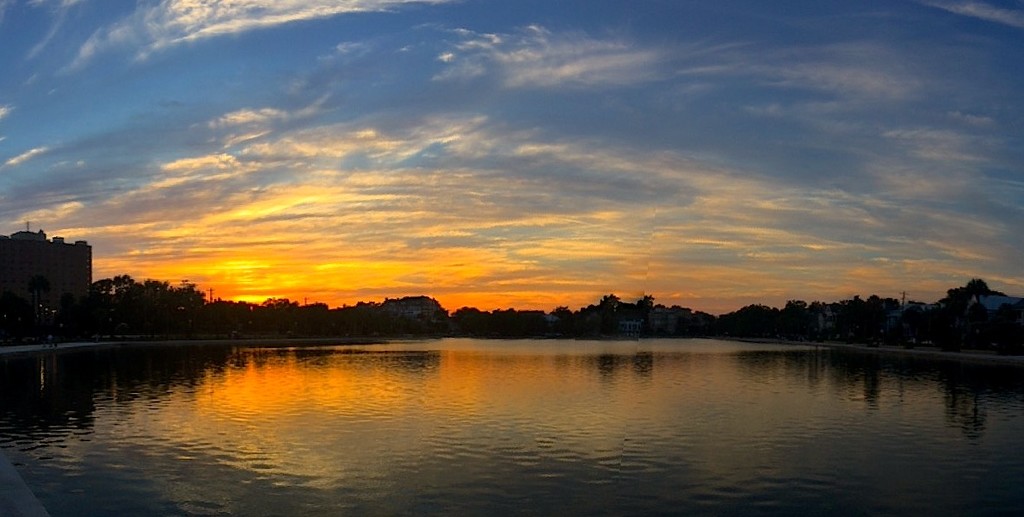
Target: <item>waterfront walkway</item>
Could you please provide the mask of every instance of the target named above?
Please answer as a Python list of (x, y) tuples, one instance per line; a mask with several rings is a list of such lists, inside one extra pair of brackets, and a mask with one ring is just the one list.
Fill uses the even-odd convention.
[(39, 353), (57, 350), (64, 350), (89, 347), (94, 347), (115, 344), (107, 342), (66, 342), (68, 343), (50, 344), (37, 344), (4, 346), (0, 346), (0, 355), (7, 354), (26, 354)]
[(49, 517), (48, 513), (28, 487), (5, 455), (0, 450), (0, 516), (7, 517)]

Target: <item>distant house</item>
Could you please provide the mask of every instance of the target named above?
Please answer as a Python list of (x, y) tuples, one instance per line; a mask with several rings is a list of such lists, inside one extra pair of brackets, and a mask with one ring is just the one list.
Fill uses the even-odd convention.
[(667, 307), (659, 305), (653, 308), (648, 315), (650, 330), (652, 334), (659, 335), (676, 335), (685, 327), (693, 316), (692, 310), (686, 308), (676, 307)]
[(714, 316), (706, 313), (675, 305), (668, 307), (659, 304), (652, 308), (647, 315), (647, 330), (651, 335), (660, 336), (692, 336), (706, 334), (715, 321)]
[(892, 338), (902, 339), (908, 342), (916, 342), (927, 327), (926, 319), (929, 312), (941, 309), (941, 304), (927, 304), (913, 301), (905, 303), (898, 307), (887, 310), (884, 328), (886, 335)]
[(618, 322), (618, 331), (620, 335), (627, 336), (639, 336), (643, 325), (643, 319), (620, 319)]
[(447, 318), (447, 311), (435, 299), (425, 296), (412, 296), (395, 299), (387, 299), (381, 304), (381, 308), (384, 312), (400, 318), (431, 322), (436, 322), (441, 321)]
[(830, 334), (837, 327), (837, 312), (834, 307), (837, 304), (820, 304), (812, 308), (811, 314), (812, 320), (811, 329), (818, 334)]
[(1018, 297), (995, 295), (976, 295), (968, 305), (968, 311), (971, 311), (975, 306), (979, 305), (984, 308), (989, 320), (993, 319), (1004, 306), (1014, 313), (1014, 321), (1019, 325), (1024, 325), (1024, 298)]
[(890, 332), (901, 329), (906, 332), (906, 314), (909, 312), (915, 312), (919, 314), (923, 314), (941, 307), (937, 304), (928, 304), (910, 301), (900, 306), (886, 311), (885, 331)]

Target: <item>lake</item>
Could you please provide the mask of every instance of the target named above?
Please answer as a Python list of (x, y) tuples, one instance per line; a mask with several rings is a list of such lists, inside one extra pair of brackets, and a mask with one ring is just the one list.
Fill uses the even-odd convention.
[(531, 514), (649, 515), (654, 514), (1022, 514), (1024, 503), (1024, 369), (799, 346), (769, 345), (707, 340), (578, 341), (445, 339), (372, 345), (327, 347), (147, 346), (93, 349), (31, 357), (0, 357), (0, 446), (53, 516), (122, 515), (248, 515), (447, 514), (472, 515)]

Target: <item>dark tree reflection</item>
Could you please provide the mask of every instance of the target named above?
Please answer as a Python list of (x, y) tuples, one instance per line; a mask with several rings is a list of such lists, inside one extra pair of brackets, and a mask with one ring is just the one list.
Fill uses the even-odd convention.
[(653, 372), (654, 356), (652, 352), (648, 351), (639, 351), (633, 358), (633, 370), (636, 375), (640, 377), (647, 378), (651, 377)]

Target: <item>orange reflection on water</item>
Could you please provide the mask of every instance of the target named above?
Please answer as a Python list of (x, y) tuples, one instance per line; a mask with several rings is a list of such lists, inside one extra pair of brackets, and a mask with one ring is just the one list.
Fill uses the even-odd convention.
[(857, 363), (837, 371), (826, 354), (796, 347), (758, 351), (756, 345), (733, 346), (710, 340), (667, 342), (482, 341), (449, 339), (439, 342), (292, 349), (239, 348), (211, 363), (192, 382), (175, 384), (157, 403), (147, 397), (125, 416), (130, 420), (110, 433), (124, 433), (120, 439), (155, 443), (204, 469), (210, 460), (247, 479), (307, 487), (377, 493), (383, 485), (414, 489), (427, 486), (460, 486), (479, 482), (479, 477), (502, 472), (576, 474), (604, 482), (613, 479), (621, 465), (683, 465), (694, 479), (712, 479), (727, 486), (745, 486), (766, 472), (783, 479), (809, 466), (827, 472), (835, 456), (806, 445), (828, 439), (869, 414), (901, 414), (910, 410), (903, 403), (917, 399), (927, 407), (932, 385), (861, 374)]
[(354, 349), (241, 349), (225, 369), (209, 369), (194, 390), (194, 404), (173, 402), (169, 407), (186, 408), (187, 416), (176, 409), (161, 417), (192, 422), (187, 429), (170, 421), (154, 427), (177, 435), (168, 439), (175, 442), (212, 444), (225, 451), (224, 460), (241, 469), (306, 476), (315, 484), (336, 484), (348, 479), (346, 465), (377, 465), (381, 476), (403, 466), (380, 464), (378, 457), (416, 458), (448, 453), (468, 444), (492, 439), (495, 434), (507, 434), (508, 445), (534, 455), (543, 442), (549, 445), (571, 439), (578, 454), (617, 454), (622, 444), (623, 414), (637, 414), (644, 391), (614, 389), (614, 383), (642, 381), (631, 361), (619, 357), (610, 365), (593, 356), (545, 353), (499, 354), (469, 351), (373, 351)]
[(239, 468), (269, 475), (301, 476), (308, 484), (319, 486), (351, 482), (350, 465), (372, 465), (382, 443), (378, 421), (388, 419), (407, 419), (388, 438), (393, 449), (416, 445), (419, 433), (414, 416), (423, 392), (419, 388), (434, 367), (436, 356), (429, 354), (398, 355), (394, 354), (371, 355), (340, 353), (334, 350), (240, 349), (224, 370), (209, 369), (194, 391), (194, 403), (175, 404), (171, 407), (186, 407), (191, 421), (202, 423), (190, 427), (189, 436), (172, 437), (170, 441), (207, 443), (223, 451), (223, 461)]
[[(415, 486), (417, 476), (438, 476), (438, 472), (421, 472), (425, 465), (474, 465), (473, 461), (582, 461), (586, 464), (614, 464), (629, 456), (653, 454), (664, 440), (686, 439), (714, 445), (688, 451), (685, 461), (695, 472), (724, 479), (755, 471), (769, 458), (772, 468), (782, 472), (799, 466), (791, 461), (793, 437), (779, 431), (802, 425), (823, 430), (862, 411), (865, 403), (884, 410), (892, 401), (891, 388), (868, 379), (834, 378), (814, 356), (752, 353), (736, 355), (716, 353), (715, 344), (692, 343), (674, 353), (644, 351), (640, 343), (505, 342), (495, 343), (447, 340), (440, 351), (435, 343), (378, 346), (304, 349), (237, 349), (225, 365), (210, 366), (194, 387), (174, 391), (160, 412), (140, 412), (147, 420), (135, 423), (178, 447), (194, 448), (226, 465), (262, 476), (295, 476), (304, 484), (321, 488), (390, 482), (398, 477)], [(837, 404), (834, 393), (870, 389), (882, 392)], [(467, 472), (443, 472), (447, 479), (461, 479)], [(899, 389), (900, 400), (914, 396), (909, 390)], [(802, 458), (805, 463), (829, 458)]]

